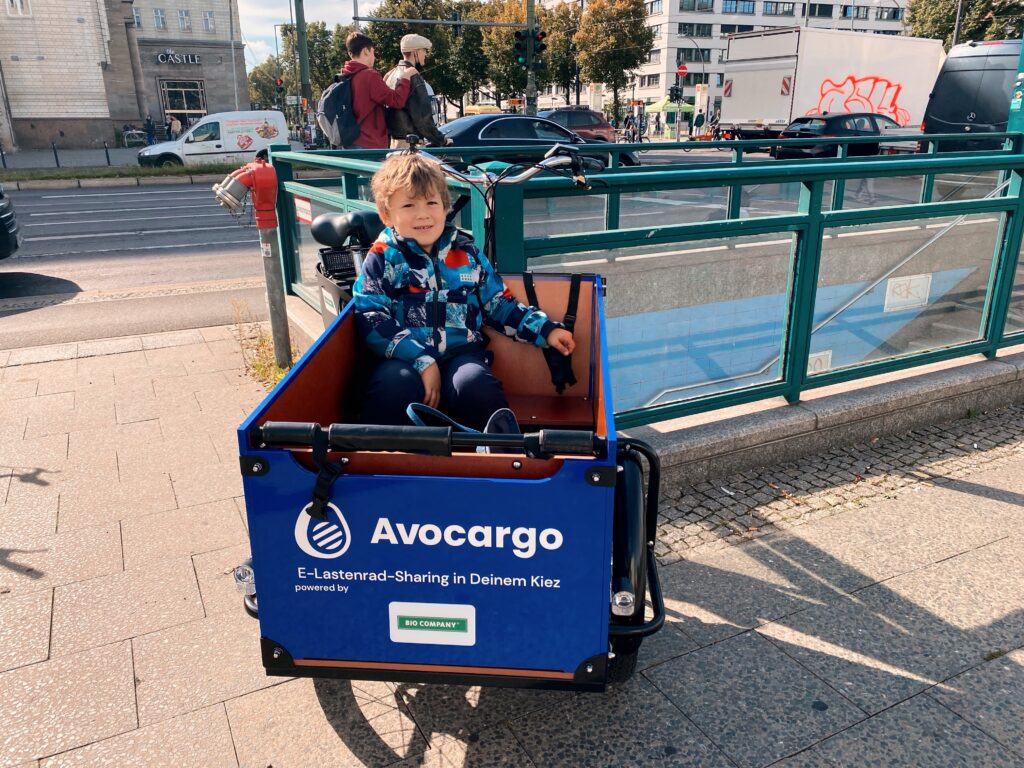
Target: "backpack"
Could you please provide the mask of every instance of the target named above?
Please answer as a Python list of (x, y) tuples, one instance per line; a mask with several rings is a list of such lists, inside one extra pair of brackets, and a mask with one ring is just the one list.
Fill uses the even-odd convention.
[(332, 147), (350, 148), (358, 138), (361, 130), (359, 122), (354, 115), (352, 95), (352, 81), (355, 75), (339, 75), (334, 83), (323, 92), (317, 106), (317, 122)]

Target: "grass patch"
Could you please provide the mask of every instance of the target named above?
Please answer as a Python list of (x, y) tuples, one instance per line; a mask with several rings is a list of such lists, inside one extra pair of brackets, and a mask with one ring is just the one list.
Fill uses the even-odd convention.
[(137, 166), (112, 166), (27, 169), (10, 169), (0, 172), (0, 182), (32, 181), (37, 180), (66, 180), (88, 178), (180, 177), (201, 174), (227, 174), (239, 167), (240, 163), (192, 166), (148, 167)]
[[(264, 386), (268, 391), (280, 381), (289, 370), (278, 367), (275, 360), (273, 340), (265, 324), (254, 320), (247, 303), (239, 301), (233, 301), (234, 324), (233, 329), (236, 337), (240, 343), (246, 374)], [(298, 357), (298, 353), (294, 346), (290, 349), (292, 361)]]

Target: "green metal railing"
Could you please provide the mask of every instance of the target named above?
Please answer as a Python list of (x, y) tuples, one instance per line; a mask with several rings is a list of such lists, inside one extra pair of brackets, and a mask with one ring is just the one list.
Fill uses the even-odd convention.
[[(494, 199), (497, 252), (491, 255), (502, 271), (515, 272), (560, 258), (568, 269), (601, 260), (614, 272), (621, 258), (653, 248), (713, 243), (715, 247), (669, 252), (668, 257), (704, 250), (730, 249), (782, 242), (764, 239), (779, 235), (791, 243), (780, 292), (783, 314), (776, 319), (775, 348), (749, 364), (754, 374), (728, 374), (666, 389), (681, 395), (670, 402), (633, 402), (617, 414), (618, 426), (627, 427), (781, 395), (794, 403), (808, 389), (967, 355), (994, 356), (1001, 347), (1024, 342), (1024, 324), (1008, 333), (1006, 322), (1015, 286), (1024, 288), (1017, 271), (1024, 225), (1024, 134), (991, 134), (1007, 141), (1001, 151), (849, 157), (855, 145), (878, 143), (878, 138), (791, 140), (771, 144), (838, 144), (838, 158), (806, 161), (767, 161), (751, 158), (750, 151), (765, 146), (766, 141), (676, 143), (587, 146), (586, 151), (609, 155), (607, 171), (590, 176), (590, 189), (579, 189), (565, 179), (540, 176), (521, 186), (498, 186)], [(956, 254), (963, 247), (985, 250), (969, 266), (982, 296), (969, 317), (981, 318), (975, 339), (966, 331), (963, 339), (916, 351), (909, 343), (888, 354), (818, 372), (808, 372), (814, 335), (848, 324), (860, 301), (924, 252), (947, 249), (950, 275), (965, 271)], [(386, 151), (294, 152), (275, 147), (271, 157), (281, 180), (279, 203), (281, 249), (286, 277), (295, 292), (315, 304), (315, 294), (299, 280), (301, 225), (296, 222), (295, 197), (303, 198), (321, 210), (372, 210), (366, 184)], [(876, 242), (870, 254), (880, 264), (878, 274), (865, 274), (860, 286), (830, 311), (823, 311), (823, 257), (831, 271), (850, 269), (836, 249), (839, 238), (859, 233), (876, 239), (886, 232), (900, 232), (899, 237), (921, 237), (936, 229), (908, 260), (884, 264), (885, 242)], [(847, 183), (864, 179), (916, 186), (913, 198), (865, 208), (845, 208)], [(531, 234), (528, 218), (576, 224), (561, 205), (591, 206), (599, 204), (601, 226), (594, 230)], [(946, 183), (953, 173), (975, 178), (984, 173), (993, 180), (985, 195), (971, 199), (936, 199), (936, 180)], [(679, 222), (689, 205), (680, 195), (698, 190), (725, 190), (718, 220)], [(746, 208), (752, 191), (765, 185), (796, 190), (791, 210), (757, 215)], [(486, 216), (480, 195), (462, 183), (449, 181), (453, 194), (470, 196), (460, 224), (482, 242)], [(695, 146), (727, 146), (722, 160), (692, 165), (691, 156), (666, 157), (663, 165), (651, 165), (646, 158)], [(443, 149), (444, 156), (503, 158), (535, 148)], [(656, 223), (625, 227), (649, 198), (655, 211), (666, 210)], [(718, 285), (722, 307), (742, 306), (735, 287)], [(744, 269), (766, 263), (760, 258), (736, 262), (734, 281), (744, 281)], [(680, 338), (679, 367), (685, 365), (695, 334)], [(640, 167), (621, 167), (622, 154), (643, 150)], [(936, 142), (952, 136), (899, 136), (900, 141)], [(295, 170), (302, 167), (316, 178), (296, 179)], [(942, 307), (954, 316), (957, 308), (946, 300)], [(609, 291), (629, 290), (613, 280)], [(627, 202), (635, 214), (622, 212)]]

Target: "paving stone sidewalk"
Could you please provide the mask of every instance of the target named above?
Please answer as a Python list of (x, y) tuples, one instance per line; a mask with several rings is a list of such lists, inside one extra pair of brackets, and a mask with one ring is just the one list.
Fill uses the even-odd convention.
[(244, 375), (242, 353), (230, 327), (0, 352), (0, 767), (5, 766), (413, 766), (679, 766), (1024, 765), (1024, 514), (1024, 407), (1017, 407), (780, 466), (663, 491), (659, 551), (669, 624), (641, 648), (640, 674), (604, 696), (423, 685), (267, 678), (259, 661), (257, 623), (244, 614), (229, 573), (249, 553), (233, 429), (264, 393)]

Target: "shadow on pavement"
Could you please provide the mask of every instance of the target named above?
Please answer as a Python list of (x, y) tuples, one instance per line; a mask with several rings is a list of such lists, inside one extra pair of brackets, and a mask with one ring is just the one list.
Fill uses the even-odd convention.
[(0, 318), (40, 308), (65, 303), (83, 291), (77, 283), (62, 278), (28, 272), (0, 272)]
[[(635, 681), (598, 696), (437, 685), (399, 684), (394, 700), (432, 747), (445, 742), (440, 735), (459, 741), (459, 765), (474, 766), (494, 760), (494, 739), (506, 750), (523, 751), (524, 764), (571, 766), (605, 763), (612, 745), (580, 743), (580, 732), (594, 734), (614, 701), (623, 727), (639, 733), (654, 724), (654, 736), (672, 748), (658, 755), (662, 765), (736, 765), (759, 768), (804, 751), (830, 765), (885, 763), (882, 734), (910, 730), (910, 764), (939, 764), (949, 760), (992, 764), (1020, 758), (997, 724), (971, 717), (969, 685), (953, 679), (965, 672), (983, 677), (982, 666), (1024, 645), (1024, 562), (1007, 531), (1024, 496), (997, 488), (935, 475), (940, 488), (989, 500), (984, 508), (939, 499), (935, 511), (876, 510), (857, 511), (845, 521), (774, 531), (724, 550), (695, 552), (691, 558), (660, 568), (670, 622), (662, 632), (683, 635), (693, 642), (647, 642)], [(376, 732), (372, 716), (376, 699), (361, 702), (351, 683), (317, 680), (315, 688), (325, 715), (342, 741), (368, 767), (400, 761), (402, 768), (435, 763), (405, 735)], [(653, 753), (640, 752), (636, 764), (648, 764)], [(1021, 691), (994, 692), (1000, 700)]]

